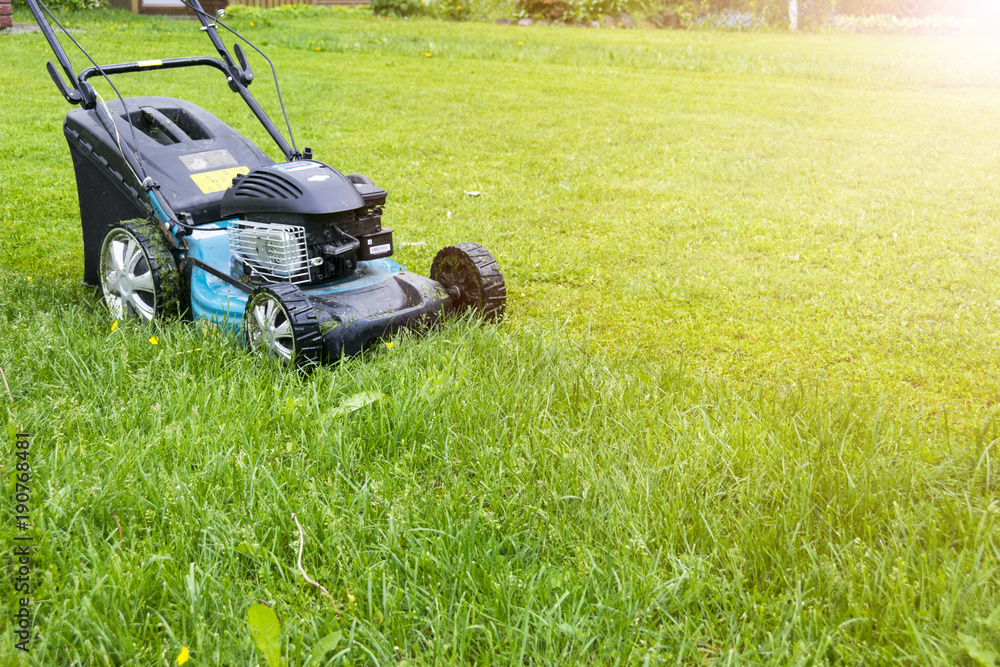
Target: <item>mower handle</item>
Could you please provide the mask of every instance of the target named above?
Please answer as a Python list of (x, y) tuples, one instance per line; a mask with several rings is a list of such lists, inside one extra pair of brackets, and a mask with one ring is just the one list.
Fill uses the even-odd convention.
[(249, 86), (253, 80), (254, 76), (252, 69), (249, 65), (243, 50), (239, 43), (237, 41), (234, 45), (234, 50), (241, 68), (245, 86)]
[(47, 61), (46, 66), (47, 70), (60, 93), (63, 95), (67, 102), (74, 105), (80, 104), (83, 100), (81, 93), (77, 89), (69, 87), (60, 75), (51, 61)]
[(71, 85), (67, 85), (51, 62), (47, 62), (47, 68), (49, 73), (60, 92), (70, 104), (83, 104), (86, 109), (94, 104), (94, 92), (91, 86), (84, 87), (78, 82), (70, 60), (61, 45), (36, 0), (26, 0), (27, 5)]
[[(230, 88), (239, 94), (287, 158), (292, 159), (294, 151), (241, 80), (234, 76), (233, 71), (247, 71), (251, 80), (253, 75), (248, 66), (245, 70), (230, 66), (218, 59), (205, 56), (186, 57), (115, 64), (87, 68), (79, 74), (80, 85), (91, 88), (87, 80), (95, 76), (100, 76), (196, 66), (208, 66), (217, 69), (226, 75)], [(242, 49), (237, 52), (242, 54)]]
[[(65, 81), (52, 61), (47, 62), (47, 70), (54, 83), (67, 102), (95, 112), (99, 121), (110, 135), (115, 136), (117, 129), (106, 109), (97, 104), (98, 96), (88, 79), (96, 75), (107, 76), (112, 74), (193, 66), (210, 66), (220, 70), (226, 75), (230, 89), (240, 95), (288, 160), (300, 159), (301, 155), (287, 142), (247, 88), (254, 75), (239, 44), (234, 47), (239, 64), (235, 63), (232, 56), (219, 37), (215, 24), (208, 22), (208, 17), (198, 0), (184, 0), (194, 11), (222, 60), (208, 57), (175, 58), (89, 67), (77, 75), (68, 56), (56, 36), (38, 0), (26, 0), (27, 5), (69, 82)], [(165, 200), (160, 207), (154, 192), (155, 184), (148, 187), (143, 183), (154, 209), (160, 208), (161, 217), (180, 225)], [(132, 171), (140, 181), (144, 171), (140, 159), (132, 149), (120, 145), (123, 156)]]
[(194, 66), (208, 66), (218, 69), (228, 76), (230, 74), (224, 62), (215, 58), (200, 56), (186, 57), (112, 64), (84, 69), (79, 76), (80, 81), (86, 81), (94, 76), (98, 76), (176, 68)]
[[(231, 54), (218, 34), (216, 23), (209, 23), (209, 15), (202, 7), (199, 0), (185, 0), (185, 2), (194, 12), (213, 45), (216, 49), (226, 67), (226, 73), (233, 79), (237, 81), (243, 86), (248, 86), (253, 77), (245, 63), (245, 57), (240, 57), (243, 51), (237, 46), (237, 56), (243, 66), (242, 68), (235, 63)], [(224, 14), (224, 10), (219, 10), (216, 21)], [(233, 83), (231, 79), (230, 86), (237, 93)]]

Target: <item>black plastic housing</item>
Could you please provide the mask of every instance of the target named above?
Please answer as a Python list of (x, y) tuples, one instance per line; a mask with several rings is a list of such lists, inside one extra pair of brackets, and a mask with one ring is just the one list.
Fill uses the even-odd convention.
[(402, 272), (369, 287), (327, 294), (308, 294), (310, 303), (315, 307), (323, 339), (324, 357), (330, 361), (360, 353), (379, 338), (403, 329), (419, 329), (432, 325), (454, 311), (454, 306), (447, 292), (437, 282), (410, 272)]
[(336, 169), (318, 161), (302, 160), (261, 167), (238, 179), (233, 188), (224, 194), (221, 204), (221, 212), (224, 217), (240, 218), (257, 222), (286, 224), (305, 227), (307, 244), (331, 243), (339, 237), (333, 227), (354, 238), (381, 231), (381, 212), (386, 200), (386, 191), (373, 185), (354, 183)]
[(374, 233), (370, 235), (359, 237), (360, 245), (358, 252), (358, 258), (363, 261), (384, 258), (393, 255), (392, 236), (393, 229), (389, 228), (383, 228), (382, 231)]
[(134, 97), (107, 102), (107, 108), (117, 127), (117, 137), (111, 138), (100, 123), (94, 110), (75, 109), (66, 116), (64, 128), (76, 172), (84, 241), (84, 283), (97, 284), (99, 247), (108, 224), (137, 217), (147, 217), (149, 210), (140, 182), (131, 171), (115, 142), (119, 140), (138, 154), (147, 173), (160, 187), (159, 192), (176, 212), (190, 215), (194, 225), (221, 220), (220, 206), (225, 189), (231, 185), (233, 176), (274, 162), (262, 150), (212, 114), (189, 102), (166, 97)]

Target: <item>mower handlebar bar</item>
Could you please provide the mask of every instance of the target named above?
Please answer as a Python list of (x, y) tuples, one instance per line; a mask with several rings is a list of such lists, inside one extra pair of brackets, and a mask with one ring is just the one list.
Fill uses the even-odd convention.
[(290, 159), (294, 153), (292, 148), (270, 120), (257, 101), (249, 92), (243, 82), (235, 77), (229, 65), (216, 58), (204, 56), (187, 57), (114, 64), (87, 68), (79, 74), (80, 85), (89, 87), (87, 79), (98, 76), (197, 66), (207, 66), (217, 69), (226, 75), (231, 89), (239, 94), (284, 154)]
[[(88, 67), (77, 75), (65, 51), (62, 47), (37, 0), (26, 0), (28, 6), (69, 82), (63, 79), (55, 65), (51, 61), (47, 63), (47, 69), (58, 90), (70, 104), (80, 105), (85, 109), (94, 109), (97, 105), (97, 94), (87, 79), (97, 76), (194, 66), (208, 66), (219, 70), (226, 76), (230, 89), (240, 95), (289, 161), (302, 157), (284, 138), (247, 88), (254, 76), (241, 46), (235, 45), (236, 63), (218, 35), (215, 25), (210, 23), (198, 0), (184, 0), (193, 10), (222, 59), (200, 56), (132, 62)], [(123, 150), (125, 158), (137, 174), (143, 171), (140, 162), (131, 150)], [(114, 134), (112, 120), (98, 111), (98, 117), (109, 133)]]
[(98, 67), (90, 67), (82, 71), (79, 76), (79, 81), (86, 81), (95, 76), (109, 75), (153, 70), (170, 69), (193, 66), (207, 66), (215, 68), (221, 71), (229, 77), (230, 73), (227, 65), (220, 60), (212, 57), (198, 56), (190, 57), (174, 58), (102, 65)]

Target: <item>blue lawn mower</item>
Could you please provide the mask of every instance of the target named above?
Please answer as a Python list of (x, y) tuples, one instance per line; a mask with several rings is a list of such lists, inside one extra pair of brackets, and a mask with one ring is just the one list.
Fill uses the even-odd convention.
[[(240, 43), (234, 44), (235, 59), (218, 34), (225, 28), (267, 59), (261, 51), (220, 21), (224, 11), (212, 16), (203, 11), (199, 0), (186, 0), (220, 57), (199, 56), (103, 65), (92, 64), (76, 74), (48, 19), (77, 43), (40, 0), (26, 0), (69, 83), (49, 61), (46, 69), (66, 101), (81, 108), (69, 112), (63, 126), (76, 173), (84, 244), (84, 283), (98, 288), (113, 317), (147, 320), (185, 313), (240, 333), (251, 351), (273, 355), (289, 363), (305, 365), (357, 354), (378, 338), (401, 329), (425, 327), (456, 311), (477, 310), (486, 319), (502, 319), (506, 303), (506, 284), (493, 256), (478, 243), (460, 243), (438, 251), (428, 278), (409, 272), (393, 259), (393, 230), (381, 224), (387, 193), (363, 175), (343, 173), (313, 158), (311, 148), (298, 151), (285, 113), (288, 142), (247, 89), (255, 77)], [(187, 101), (166, 97), (129, 97), (105, 102), (87, 80), (103, 77), (117, 94), (110, 76), (184, 67), (212, 67), (224, 74), (228, 87), (242, 98), (281, 151), (283, 160), (276, 163), (251, 141), (208, 112)]]

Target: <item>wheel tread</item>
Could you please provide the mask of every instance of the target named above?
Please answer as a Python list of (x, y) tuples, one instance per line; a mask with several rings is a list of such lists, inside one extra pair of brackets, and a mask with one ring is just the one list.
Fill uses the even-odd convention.
[[(452, 246), (448, 246), (439, 251), (432, 264), (430, 278), (440, 283), (447, 278), (447, 270), (455, 262), (460, 268), (468, 271), (479, 287), (481, 297), (476, 303), (462, 303), (461, 306), (478, 309), (486, 320), (498, 320), (504, 318), (506, 302), (506, 288), (502, 273), (494, 256), (480, 244), (472, 242), (464, 242)], [(447, 289), (453, 285), (444, 285)]]
[(148, 262), (154, 286), (155, 308), (153, 319), (162, 319), (176, 316), (181, 311), (181, 279), (173, 253), (163, 236), (159, 225), (149, 219), (133, 219), (109, 224), (104, 235), (105, 240), (116, 230), (121, 229), (127, 232), (139, 242)]
[(248, 308), (257, 295), (263, 292), (269, 292), (276, 297), (288, 313), (292, 327), (294, 340), (293, 363), (301, 367), (318, 363), (322, 360), (323, 348), (323, 340), (316, 311), (306, 295), (295, 285), (288, 283), (276, 283), (259, 287), (252, 292), (248, 300)]

